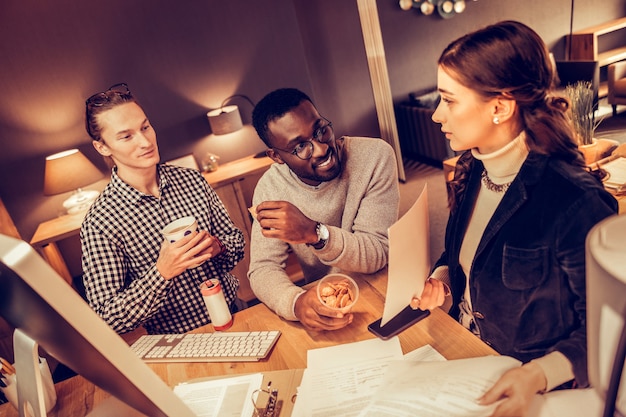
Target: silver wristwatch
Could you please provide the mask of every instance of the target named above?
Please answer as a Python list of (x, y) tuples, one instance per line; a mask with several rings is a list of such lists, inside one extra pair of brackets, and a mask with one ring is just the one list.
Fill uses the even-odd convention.
[(329, 232), (327, 227), (323, 224), (319, 222), (316, 225), (316, 233), (318, 238), (318, 242), (311, 244), (307, 244), (318, 250), (323, 248), (326, 244), (329, 237)]

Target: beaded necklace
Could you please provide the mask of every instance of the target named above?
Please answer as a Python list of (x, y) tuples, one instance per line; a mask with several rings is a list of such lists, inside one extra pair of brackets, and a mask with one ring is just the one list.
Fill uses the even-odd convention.
[(491, 191), (498, 193), (502, 193), (507, 191), (511, 183), (511, 182), (506, 183), (502, 184), (497, 184), (493, 182), (492, 181), (489, 177), (486, 170), (484, 168), (481, 175), (481, 179), (486, 188)]

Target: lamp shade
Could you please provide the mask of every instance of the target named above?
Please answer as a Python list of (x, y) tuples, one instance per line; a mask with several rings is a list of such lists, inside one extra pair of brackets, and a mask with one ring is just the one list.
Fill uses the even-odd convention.
[(96, 182), (104, 177), (103, 173), (92, 163), (77, 149), (71, 149), (46, 157), (44, 180), (44, 195), (54, 195), (76, 190), (88, 185)]
[(228, 105), (230, 106), (221, 107), (217, 109), (209, 111), (207, 115), (213, 134), (218, 135), (222, 135), (234, 132), (242, 128), (243, 125), (238, 106), (234, 105)]

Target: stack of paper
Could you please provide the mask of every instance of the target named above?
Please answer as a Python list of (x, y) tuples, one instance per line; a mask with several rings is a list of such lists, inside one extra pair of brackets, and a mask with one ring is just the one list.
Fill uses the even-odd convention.
[(260, 372), (248, 375), (182, 383), (175, 387), (174, 391), (189, 407), (198, 417), (252, 417), (256, 411), (251, 399), (254, 392), (261, 387), (263, 376)]
[(309, 351), (308, 362), (298, 393), (293, 415), (307, 417), (323, 416), (327, 417), (412, 416), (418, 415), (422, 417), (489, 416), (497, 406), (478, 406), (475, 400), (488, 390), (506, 370), (519, 366), (520, 362), (510, 357), (494, 356), (448, 361), (429, 345), (403, 356), (398, 337), (386, 341), (376, 339)]
[(619, 157), (601, 165), (602, 168), (608, 172), (608, 177), (604, 180), (604, 184), (606, 188), (616, 193), (618, 193), (626, 191), (626, 158), (622, 157)]

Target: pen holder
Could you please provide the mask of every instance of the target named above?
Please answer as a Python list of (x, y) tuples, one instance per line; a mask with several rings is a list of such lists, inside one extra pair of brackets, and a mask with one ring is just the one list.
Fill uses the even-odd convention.
[[(49, 412), (55, 405), (57, 400), (57, 396), (50, 369), (47, 360), (44, 358), (39, 358), (39, 366), (41, 374), (44, 399), (46, 412)], [(17, 383), (18, 383), (16, 374), (3, 377), (6, 387), (0, 387), (6, 398), (15, 408), (19, 410), (18, 401)], [(32, 410), (29, 410), (32, 416), (33, 414)]]

